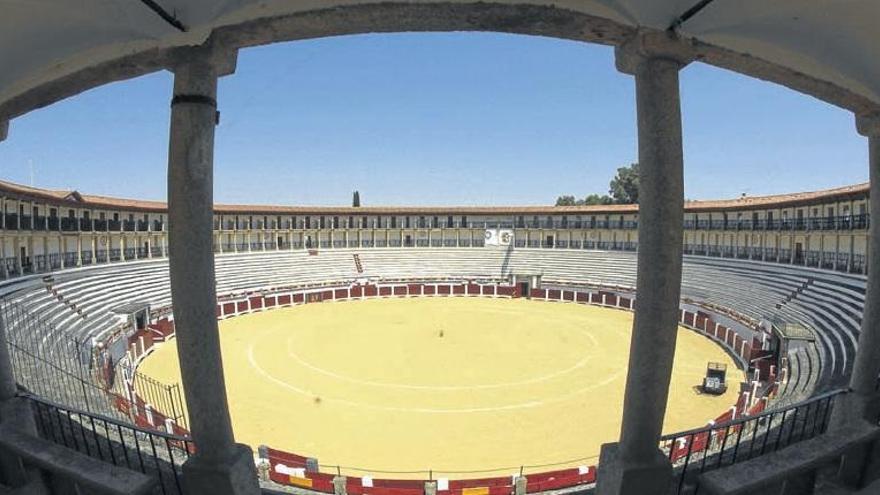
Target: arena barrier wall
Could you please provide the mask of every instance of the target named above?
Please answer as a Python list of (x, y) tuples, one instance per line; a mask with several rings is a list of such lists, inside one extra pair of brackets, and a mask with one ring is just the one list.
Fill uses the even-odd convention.
[[(438, 282), (365, 283), (342, 286), (279, 289), (257, 293), (230, 295), (218, 298), (217, 310), (218, 320), (278, 307), (283, 307), (327, 301), (384, 297), (403, 297), (426, 296), (453, 297), (471, 296), (512, 298), (517, 295), (516, 287), (507, 284), (444, 281)], [(267, 466), (266, 477), (276, 483), (304, 488), (323, 493), (335, 493), (333, 479), (339, 475), (320, 472), (317, 461), (303, 456), (266, 447), (260, 449)], [(713, 340), (732, 354), (747, 375), (756, 341), (760, 346), (760, 338), (745, 339), (737, 332), (713, 320), (712, 315), (702, 311), (694, 312), (681, 309), (680, 324)], [(753, 372), (754, 379), (731, 408), (710, 421), (709, 425), (719, 424), (762, 413), (779, 385), (774, 372), (757, 368)], [(629, 311), (634, 311), (634, 296), (606, 290), (590, 290), (558, 288), (531, 288), (529, 296), (533, 299), (595, 305)], [(345, 476), (346, 492), (355, 495), (424, 495), (426, 482), (440, 481), (429, 474), (424, 480), (391, 479)], [(117, 396), (117, 407), (128, 415), (139, 426), (184, 436), (189, 432), (140, 396), (132, 385), (128, 399)], [(525, 492), (534, 493), (595, 483), (596, 465), (527, 474)], [(509, 495), (513, 493), (516, 475), (489, 478), (444, 480), (445, 490), (437, 489), (439, 495)], [(663, 443), (661, 447), (674, 462), (704, 451), (711, 445), (724, 440), (724, 436), (739, 432), (736, 426), (719, 433), (707, 432)], [(152, 350), (154, 345), (174, 335), (173, 317), (169, 315), (158, 319), (129, 340), (132, 363), (137, 363)]]
[(374, 478), (370, 476), (341, 476), (338, 471), (334, 474), (311, 470), (309, 465), (310, 459), (261, 445), (259, 455), (265, 463), (268, 479), (279, 484), (304, 488), (325, 493), (338, 493), (334, 488), (334, 478), (341, 479), (346, 488), (346, 495), (424, 495), (427, 483), (436, 483), (436, 493), (443, 495), (511, 495), (515, 490), (517, 478), (522, 477), (525, 481), (525, 492), (535, 493), (596, 483), (596, 465), (574, 467), (525, 475), (521, 474), (525, 467), (521, 467), (519, 473), (506, 476), (466, 479), (449, 479), (438, 477), (427, 471), (425, 479), (396, 479)]

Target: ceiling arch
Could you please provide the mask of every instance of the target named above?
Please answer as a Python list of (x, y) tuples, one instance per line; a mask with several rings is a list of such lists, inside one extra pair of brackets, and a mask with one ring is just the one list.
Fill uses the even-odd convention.
[[(178, 59), (181, 49), (211, 41), (226, 47), (239, 48), (269, 43), (356, 33), (418, 31), (490, 31), (547, 36), (612, 45), (621, 43), (640, 29), (666, 30), (698, 0), (497, 0), (478, 2), (469, 0), (378, 2), (371, 0), (165, 0), (118, 2), (107, 0), (0, 0), (0, 66), (0, 123), (94, 87), (168, 68)], [(677, 28), (679, 35), (694, 44), (698, 60), (783, 85), (860, 114), (874, 113), (880, 104), (880, 32), (871, 25), (880, 17), (880, 3), (873, 0), (817, 0), (809, 3), (798, 0), (712, 0)], [(161, 9), (178, 24), (163, 19), (148, 3)]]

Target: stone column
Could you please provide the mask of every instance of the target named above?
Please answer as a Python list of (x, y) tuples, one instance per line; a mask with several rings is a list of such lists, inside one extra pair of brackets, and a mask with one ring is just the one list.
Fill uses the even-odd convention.
[(196, 452), (183, 466), (186, 494), (259, 494), (259, 489), (252, 453), (249, 447), (235, 443), (228, 406), (215, 310), (216, 300), (212, 225), (213, 187), (213, 159), (217, 80), (220, 73), (213, 50), (201, 47), (184, 51), (174, 68), (174, 95), (171, 106), (168, 182), (169, 246), (171, 290), (181, 373)]
[[(6, 426), (11, 425), (17, 431), (36, 436), (36, 426), (28, 399), (17, 397), (17, 389), (11, 357), (7, 344), (6, 333), (6, 318), (7, 312), (3, 311), (0, 315), (0, 421)], [(10, 488), (20, 488), (21, 490), (12, 490), (16, 493), (30, 493), (26, 487), (30, 484), (29, 488), (34, 489), (35, 485), (28, 483), (37, 475), (30, 469), (25, 467), (20, 458), (11, 452), (5, 453), (0, 458), (0, 474), (4, 479), (4, 484)]]
[(6, 261), (6, 236), (0, 236), (0, 275), (2, 275), (2, 278), (5, 279), (9, 277)]
[(13, 366), (7, 344), (6, 333), (6, 310), (0, 314), (0, 345), (0, 374), (0, 403), (3, 403), (15, 397), (17, 393), (17, 388), (13, 370)]
[(665, 33), (640, 33), (616, 50), (617, 69), (635, 76), (637, 107), (640, 178), (640, 207), (637, 293), (620, 439), (619, 444), (604, 444), (600, 456), (597, 495), (667, 495), (672, 479), (672, 468), (668, 458), (658, 449), (668, 397), (678, 326), (682, 264), (683, 222), (684, 213), (682, 132), (679, 93), (679, 70), (691, 60), (689, 46)]
[[(877, 249), (870, 253), (873, 258), (868, 264), (867, 286), (864, 310), (857, 350), (850, 382), (851, 393), (843, 399), (843, 403), (833, 409), (832, 425), (841, 427), (851, 423), (855, 419), (864, 419), (876, 424), (880, 416), (877, 387), (880, 374), (880, 297), (880, 262), (876, 258), (880, 253)], [(871, 244), (880, 243), (880, 221), (875, 220), (880, 218), (880, 193), (880, 112), (869, 116), (856, 118), (858, 133), (869, 138), (869, 163), (870, 191), (869, 212), (871, 219), (868, 232), (868, 239)]]
[(20, 245), (20, 241), (18, 235), (16, 234), (13, 240), (13, 244), (14, 254), (16, 262), (16, 271), (18, 275), (22, 275), (22, 262)]
[(77, 267), (82, 266), (82, 234), (80, 233), (78, 234), (77, 235), (77, 254), (76, 265)]

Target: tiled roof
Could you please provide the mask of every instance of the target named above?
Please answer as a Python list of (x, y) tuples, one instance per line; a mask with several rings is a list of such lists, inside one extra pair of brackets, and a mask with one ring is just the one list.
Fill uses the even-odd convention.
[[(360, 207), (336, 206), (233, 205), (216, 204), (214, 212), (228, 214), (289, 214), (294, 215), (313, 214), (340, 215), (357, 214), (380, 215), (511, 215), (633, 213), (638, 212), (638, 205), (545, 206), (366, 206)], [(730, 211), (765, 208), (777, 208), (867, 195), (869, 187), (866, 183), (825, 190), (764, 196), (744, 196), (736, 199), (687, 201), (685, 206), (687, 212), (717, 211)], [(37, 188), (0, 180), (0, 194), (26, 199), (43, 200), (52, 204), (72, 207), (134, 211), (162, 212), (166, 210), (166, 202), (128, 199), (104, 196), (82, 194), (74, 190), (54, 190)]]

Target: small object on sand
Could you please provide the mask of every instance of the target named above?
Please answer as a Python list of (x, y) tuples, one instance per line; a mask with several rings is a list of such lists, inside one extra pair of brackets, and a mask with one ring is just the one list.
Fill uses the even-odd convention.
[(444, 331), (442, 328), (439, 332), (439, 336), (440, 338), (444, 337)]
[(317, 404), (321, 404), (322, 400), (320, 396), (315, 396), (314, 399), (314, 403)]

